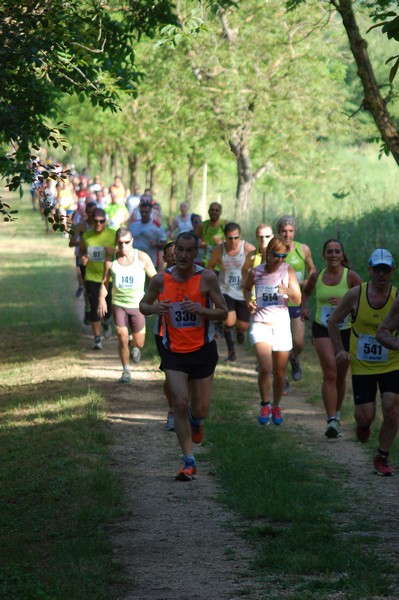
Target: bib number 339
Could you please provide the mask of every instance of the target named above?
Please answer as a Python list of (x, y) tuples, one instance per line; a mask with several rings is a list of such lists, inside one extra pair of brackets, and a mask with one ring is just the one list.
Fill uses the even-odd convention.
[[(191, 313), (183, 309), (182, 308), (181, 303), (173, 303), (170, 309), (170, 320), (173, 327), (178, 328), (185, 328), (200, 327), (202, 323), (202, 319), (201, 315), (195, 313)], [(200, 306), (199, 302), (197, 306)]]
[(364, 334), (360, 334), (359, 337), (357, 355), (358, 360), (381, 363), (388, 361), (388, 351), (385, 347), (378, 343), (375, 337), (368, 335)]

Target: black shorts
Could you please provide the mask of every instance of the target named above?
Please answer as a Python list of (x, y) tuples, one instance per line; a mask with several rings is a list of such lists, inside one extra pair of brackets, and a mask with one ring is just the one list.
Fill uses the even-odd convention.
[(289, 313), (290, 319), (299, 318), (301, 315), (301, 310), (302, 310), (301, 306), (288, 306)]
[(378, 387), (381, 395), (385, 393), (390, 393), (399, 394), (399, 370), (395, 370), (387, 373), (367, 375), (352, 375), (352, 383), (354, 399), (355, 406), (377, 401), (376, 400), (377, 388)]
[(238, 320), (246, 323), (250, 323), (250, 313), (244, 300), (237, 300), (232, 298), (226, 294), (223, 294), (228, 308), (228, 312), (235, 312)]
[[(101, 283), (90, 281), (85, 281), (85, 287), (90, 306), (90, 322), (97, 322), (101, 320), (101, 318), (98, 314), (99, 296), (100, 295)], [(110, 283), (108, 289), (108, 293), (106, 298), (107, 306), (107, 314), (103, 317), (105, 321), (111, 317), (112, 313), (112, 283)]]
[(218, 360), (217, 344), (214, 340), (203, 346), (197, 351), (186, 353), (180, 353), (172, 352), (164, 347), (162, 351), (160, 369), (164, 371), (171, 370), (183, 372), (187, 374), (189, 380), (193, 380), (206, 378), (210, 376), (214, 373)]
[[(314, 321), (312, 324), (312, 337), (317, 339), (329, 337), (329, 333), (328, 328)], [(351, 329), (347, 328), (340, 331), (341, 335), (341, 340), (345, 351), (349, 352), (350, 336)]]

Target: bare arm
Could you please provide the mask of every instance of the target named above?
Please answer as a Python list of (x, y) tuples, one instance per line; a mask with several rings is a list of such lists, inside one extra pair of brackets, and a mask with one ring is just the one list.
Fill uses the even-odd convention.
[(103, 273), (103, 277), (100, 289), (99, 295), (98, 314), (103, 318), (107, 312), (107, 305), (106, 298), (108, 294), (108, 289), (110, 277), (110, 272), (112, 261), (106, 260), (104, 263)]
[(350, 289), (341, 300), (334, 311), (329, 318), (328, 323), (329, 336), (333, 345), (337, 359), (339, 355), (341, 360), (349, 361), (349, 355), (345, 350), (342, 343), (341, 335), (339, 325), (352, 311), (355, 311), (358, 303), (359, 293), (359, 286)]
[(256, 300), (257, 299), (253, 299), (252, 291), (254, 284), (254, 271), (255, 270), (251, 269), (248, 274), (245, 281), (243, 289), (244, 298), (248, 308), (251, 313), (255, 312), (257, 307)]
[(289, 264), (288, 269), (288, 278), (289, 276), (288, 286), (285, 286), (282, 281), (278, 288), (280, 294), (281, 293), (287, 295), (288, 299), (295, 304), (300, 305), (301, 303), (301, 292), (299, 284), (297, 278), (296, 274), (293, 268)]
[(147, 291), (140, 302), (139, 307), (140, 312), (146, 316), (153, 315), (158, 315), (162, 316), (167, 314), (169, 310), (170, 300), (164, 300), (161, 302), (157, 302), (159, 294), (163, 291), (164, 279), (164, 273), (159, 273), (152, 278)]
[(399, 339), (395, 334), (399, 327), (399, 296), (394, 301), (387, 315), (377, 330), (376, 337), (377, 341), (387, 348), (399, 351)]
[(254, 251), (250, 251), (246, 256), (245, 261), (242, 267), (241, 271), (243, 286), (245, 286), (246, 279), (250, 270), (252, 269), (252, 267), (255, 255), (255, 249)]
[(156, 269), (149, 255), (143, 251), (139, 251), (139, 260), (145, 270), (146, 274), (150, 278), (154, 277), (157, 273)]
[(215, 273), (205, 269), (202, 273), (201, 282), (201, 292), (205, 294), (207, 293), (214, 304), (213, 308), (202, 307), (201, 314), (210, 320), (219, 321), (223, 321), (227, 318), (228, 312), (226, 302), (220, 288), (219, 282)]
[(207, 269), (212, 270), (216, 267), (217, 264), (221, 263), (222, 253), (222, 245), (219, 245), (214, 249), (209, 261), (207, 265)]
[(301, 320), (308, 320), (310, 317), (310, 310), (308, 305), (309, 301), (309, 298), (313, 292), (316, 286), (317, 281), (319, 276), (319, 272), (315, 271), (310, 276), (302, 292), (301, 315)]

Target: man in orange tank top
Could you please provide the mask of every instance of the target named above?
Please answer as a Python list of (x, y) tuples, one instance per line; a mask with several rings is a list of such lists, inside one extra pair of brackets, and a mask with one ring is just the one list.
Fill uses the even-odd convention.
[(147, 292), (140, 303), (140, 310), (145, 315), (157, 315), (164, 319), (163, 349), (161, 359), (161, 367), (165, 372), (167, 384), (173, 401), (175, 429), (183, 455), (182, 466), (176, 473), (176, 480), (187, 481), (194, 479), (197, 470), (192, 444), (202, 442), (202, 420), (208, 415), (214, 372), (218, 358), (216, 343), (213, 337), (213, 322), (227, 319), (227, 308), (215, 273), (196, 265), (194, 261), (198, 254), (199, 240), (192, 232), (184, 232), (177, 237), (175, 243), (175, 265), (152, 278)]

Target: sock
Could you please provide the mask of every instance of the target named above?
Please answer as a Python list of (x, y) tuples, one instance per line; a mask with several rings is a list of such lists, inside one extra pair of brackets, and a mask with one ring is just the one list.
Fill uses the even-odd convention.
[(183, 458), (184, 462), (190, 462), (194, 464), (196, 464), (196, 462), (193, 454), (186, 454), (182, 456), (184, 457)]
[(224, 326), (224, 335), (229, 353), (234, 352), (235, 348), (234, 346), (233, 335), (233, 327), (230, 327)]
[(327, 424), (328, 424), (333, 421), (336, 421), (337, 420), (336, 416), (332, 416), (334, 417), (329, 417), (327, 420)]
[(195, 417), (191, 411), (190, 410), (189, 417), (190, 423), (194, 425), (199, 425), (201, 421), (202, 420), (198, 417)]
[(265, 406), (270, 405), (270, 401), (267, 402), (261, 401), (261, 406)]
[(389, 456), (389, 452), (387, 452), (381, 451), (378, 447), (377, 453), (381, 456), (387, 458)]
[(126, 371), (130, 372), (130, 367), (128, 364), (127, 366), (125, 365), (122, 366), (123, 370), (124, 371)]

